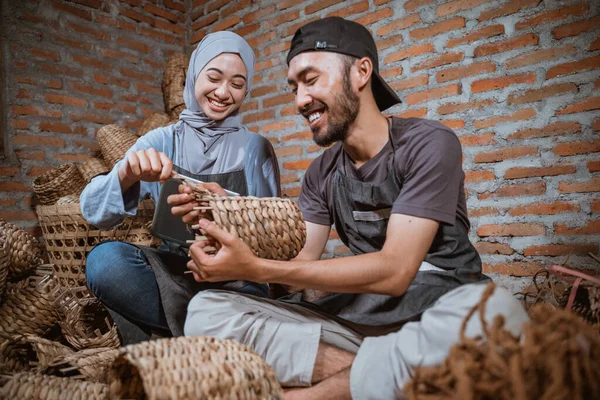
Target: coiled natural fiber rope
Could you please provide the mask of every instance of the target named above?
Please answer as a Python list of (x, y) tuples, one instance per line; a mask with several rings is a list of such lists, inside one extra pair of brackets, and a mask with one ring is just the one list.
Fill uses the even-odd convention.
[(109, 383), (111, 398), (177, 399), (283, 399), (283, 392), (273, 370), (254, 352), (247, 347), (231, 340), (222, 340), (210, 337), (180, 337), (176, 338), (154, 340), (122, 348), (110, 371)]
[(127, 151), (137, 141), (138, 137), (125, 128), (117, 125), (111, 124), (100, 128), (97, 133), (97, 140), (101, 150), (104, 159), (110, 169), (112, 169), (117, 162), (124, 158)]
[(191, 183), (185, 182), (194, 189), (195, 199), (201, 204), (208, 204), (205, 208), (206, 216), (214, 221), (218, 226), (243, 240), (258, 257), (277, 260), (288, 260), (294, 258), (304, 246), (306, 238), (306, 226), (301, 212), (296, 202), (290, 199), (278, 198), (265, 198), (234, 196), (216, 196), (202, 189)]
[(108, 400), (108, 386), (104, 384), (71, 379), (67, 378), (42, 375), (26, 372), (22, 372), (11, 377), (0, 391), (0, 398), (14, 400), (104, 400)]
[(139, 137), (143, 136), (147, 133), (157, 128), (166, 126), (170, 124), (170, 118), (167, 114), (163, 113), (153, 113), (142, 122), (141, 126), (137, 129), (136, 134)]
[(110, 171), (110, 169), (102, 159), (93, 157), (87, 160), (80, 165), (78, 167), (87, 184), (95, 177), (99, 175), (104, 174)]
[[(410, 400), (474, 399), (513, 399), (517, 400), (536, 399), (552, 400), (575, 399), (600, 399), (600, 333), (572, 312), (554, 308), (546, 304), (533, 306), (530, 311), (530, 322), (526, 324), (520, 337), (516, 337), (503, 328), (505, 319), (498, 315), (489, 326), (484, 317), (486, 303), (495, 288), (491, 283), (484, 292), (481, 302), (466, 316), (461, 329), (461, 342), (452, 347), (444, 363), (437, 367), (416, 369), (412, 380), (405, 385), (404, 390)], [(486, 339), (465, 337), (464, 332), (468, 321), (475, 313), (479, 314)]]
[(57, 200), (61, 197), (72, 194), (80, 194), (86, 184), (85, 180), (80, 171), (74, 164), (64, 164), (36, 178), (33, 184), (33, 190), (42, 205), (50, 205), (55, 204)]

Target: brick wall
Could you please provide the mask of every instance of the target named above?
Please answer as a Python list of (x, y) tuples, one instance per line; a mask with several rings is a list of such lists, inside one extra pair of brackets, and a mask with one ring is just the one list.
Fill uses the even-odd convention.
[(135, 130), (150, 113), (164, 110), (161, 87), (162, 73), (169, 53), (183, 51), (187, 42), (187, 14), (182, 0), (149, 1), (135, 0), (112, 1), (92, 0), (60, 1), (2, 0), (3, 107), (4, 154), (0, 155), (0, 216), (32, 230), (37, 224), (31, 189), (34, 179), (51, 168), (69, 162), (81, 162), (99, 150), (95, 138), (96, 131), (106, 124), (115, 123)]
[[(192, 2), (190, 43), (198, 42), (208, 32), (230, 29), (245, 37), (254, 48), (257, 56), (257, 71), (251, 96), (244, 105), (244, 123), (271, 140), (279, 157), (284, 193), (292, 197), (298, 195), (304, 170), (321, 151), (313, 142), (305, 122), (296, 114), (292, 94), (287, 90), (285, 57), (292, 35), (299, 26), (322, 17), (336, 15), (354, 20), (367, 26), (376, 38), (383, 75), (405, 102), (389, 110), (390, 114), (439, 120), (456, 131), (463, 146), (469, 212), (472, 224), (471, 237), (483, 258), (485, 271), (499, 281), (517, 291), (543, 265), (563, 262), (570, 253), (569, 265), (585, 269), (600, 269), (600, 265), (586, 255), (588, 251), (597, 254), (600, 235), (600, 156), (600, 3), (595, 1), (485, 0), (434, 1), (430, 0), (334, 0), (300, 1), (242, 0), (234, 2), (214, 0)], [(327, 257), (349, 253), (333, 233), (327, 248)]]
[[(511, 0), (499, 1), (477, 0), (436, 1), (428, 0), (331, 0), (309, 1), (283, 0), (198, 0), (48, 1), (40, 2), (21, 0), (3, 11), (3, 32), (4, 77), (8, 86), (2, 105), (6, 105), (7, 157), (0, 168), (0, 215), (34, 227), (35, 215), (29, 210), (31, 181), (47, 167), (82, 158), (95, 149), (92, 142), (96, 129), (112, 121), (135, 129), (147, 113), (163, 108), (159, 88), (166, 55), (171, 51), (190, 50), (206, 33), (230, 28), (246, 38), (257, 52), (257, 71), (251, 96), (244, 105), (244, 123), (273, 142), (279, 158), (285, 195), (297, 197), (304, 170), (320, 152), (302, 117), (297, 116), (291, 93), (287, 90), (285, 57), (293, 32), (304, 23), (332, 14), (359, 21), (370, 29), (378, 44), (382, 74), (405, 102), (389, 110), (389, 114), (437, 119), (457, 131), (463, 145), (468, 204), (472, 225), (471, 236), (482, 256), (486, 273), (515, 290), (543, 265), (563, 262), (570, 253), (568, 265), (589, 270), (600, 268), (586, 253), (597, 253), (600, 236), (600, 156), (600, 4), (595, 1)], [(349, 254), (334, 232), (327, 247), (327, 257)]]

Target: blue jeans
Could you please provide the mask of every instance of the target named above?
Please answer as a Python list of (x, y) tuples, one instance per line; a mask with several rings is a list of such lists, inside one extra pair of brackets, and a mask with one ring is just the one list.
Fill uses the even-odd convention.
[[(123, 340), (128, 344), (149, 338), (152, 332), (157, 333), (162, 336), (171, 336), (161, 301), (159, 290), (153, 270), (141, 249), (134, 245), (117, 241), (99, 244), (90, 251), (86, 259), (86, 280), (88, 288), (109, 310), (123, 336), (125, 330), (131, 330), (137, 328), (139, 334), (134, 334), (135, 340)], [(241, 288), (240, 292), (261, 297), (269, 297), (269, 286), (251, 283)]]

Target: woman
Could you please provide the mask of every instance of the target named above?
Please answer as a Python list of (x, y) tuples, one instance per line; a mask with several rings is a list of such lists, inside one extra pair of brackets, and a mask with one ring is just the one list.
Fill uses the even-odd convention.
[[(246, 41), (234, 33), (225, 31), (207, 35), (192, 54), (186, 78), (184, 98), (187, 109), (182, 112), (176, 124), (154, 130), (141, 137), (109, 174), (94, 178), (83, 192), (80, 199), (83, 216), (92, 224), (103, 229), (115, 226), (127, 216), (135, 215), (138, 203), (148, 194), (157, 201), (162, 181), (169, 178), (172, 171), (206, 182), (215, 182), (206, 186), (210, 191), (223, 194), (223, 188), (245, 195), (262, 197), (279, 196), (279, 174), (277, 160), (270, 142), (262, 137), (249, 131), (240, 121), (239, 108), (250, 90), (254, 71), (254, 53)], [(124, 344), (147, 340), (152, 333), (177, 336), (182, 335), (187, 303), (200, 290), (219, 287), (261, 296), (268, 296), (268, 286), (244, 282), (235, 282), (219, 286), (195, 282), (191, 275), (184, 275), (188, 258), (175, 244), (165, 243), (158, 250), (119, 242), (108, 242), (96, 246), (88, 255), (86, 262), (86, 280), (91, 291), (106, 305), (120, 330)], [(192, 197), (184, 195), (170, 196), (169, 203), (187, 211)]]

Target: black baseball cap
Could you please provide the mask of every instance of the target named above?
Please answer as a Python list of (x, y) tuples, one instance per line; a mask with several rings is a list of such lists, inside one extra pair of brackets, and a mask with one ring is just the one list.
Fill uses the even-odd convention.
[(303, 52), (310, 51), (325, 51), (338, 53), (358, 58), (369, 57), (373, 63), (372, 84), (372, 89), (378, 108), (382, 111), (401, 102), (397, 95), (379, 74), (378, 56), (375, 42), (369, 31), (361, 24), (338, 17), (329, 17), (306, 24), (297, 30), (293, 37), (290, 50), (287, 56), (288, 65), (293, 57)]

